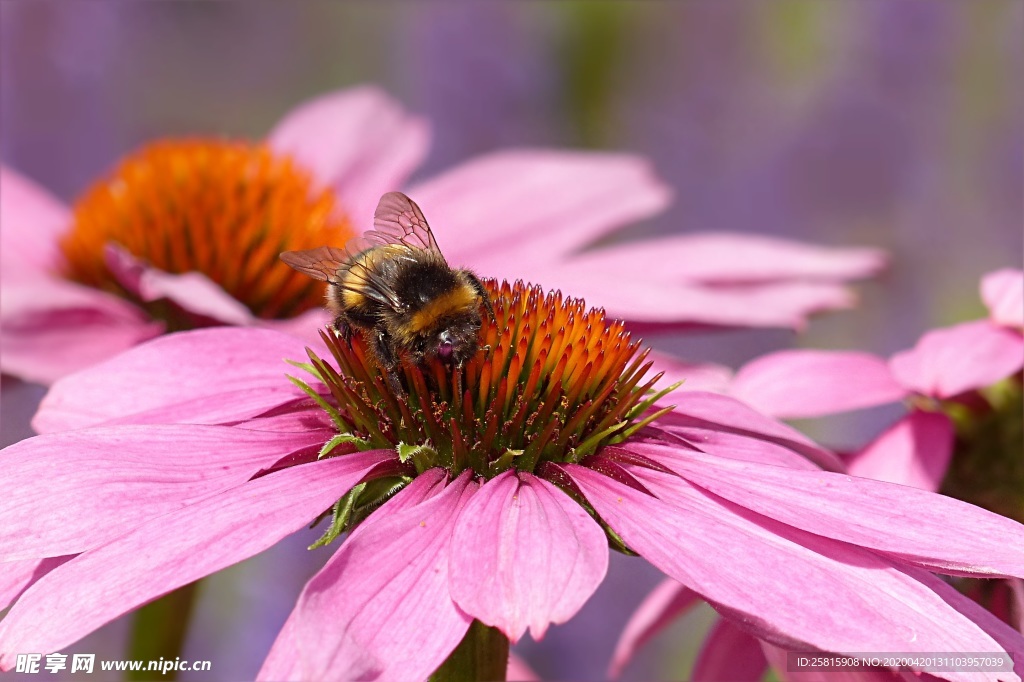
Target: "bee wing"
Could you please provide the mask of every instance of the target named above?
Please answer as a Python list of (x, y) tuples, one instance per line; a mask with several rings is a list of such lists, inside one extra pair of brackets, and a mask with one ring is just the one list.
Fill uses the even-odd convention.
[(280, 254), (279, 258), (285, 263), (294, 269), (316, 279), (334, 284), (340, 284), (340, 275), (348, 266), (349, 256), (346, 250), (328, 246), (313, 249), (300, 251), (289, 251)]
[(364, 239), (355, 239), (350, 242), (345, 249), (325, 246), (310, 250), (285, 252), (280, 254), (280, 259), (296, 270), (317, 279), (363, 295), (373, 299), (398, 311), (401, 309), (401, 303), (393, 289), (387, 282), (371, 269), (357, 261), (356, 256), (375, 247)]
[[(379, 248), (372, 245), (365, 238), (357, 238), (347, 244), (347, 252), (352, 255), (344, 267), (341, 287), (363, 295), (389, 307), (396, 312), (403, 312), (403, 306), (391, 283), (378, 272), (374, 266), (370, 265), (364, 260), (357, 258), (361, 254)], [(367, 258), (372, 260), (377, 252), (367, 254)]]
[(382, 196), (374, 215), (374, 229), (365, 233), (365, 239), (373, 245), (390, 245), (399, 244), (411, 249), (424, 250), (430, 252), (446, 265), (447, 263), (440, 251), (422, 211), (417, 204), (402, 192), (389, 192)]

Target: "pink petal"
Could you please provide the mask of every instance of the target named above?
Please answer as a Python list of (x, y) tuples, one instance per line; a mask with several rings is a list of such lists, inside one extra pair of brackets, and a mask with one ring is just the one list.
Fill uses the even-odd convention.
[(302, 527), (330, 505), (380, 463), (394, 457), (390, 451), (371, 451), (288, 468), (208, 497), (183, 509), (152, 519), (110, 543), (76, 557), (29, 588), (0, 623), (0, 667), (10, 669), (15, 663), (15, 652), (51, 652), (63, 648), (116, 617), (163, 594), (258, 553)]
[[(302, 680), (313, 679), (308, 672), (305, 662), (300, 654), (300, 646), (297, 625), (299, 614), (297, 610), (293, 610), (278, 635), (269, 654), (257, 675), (257, 680), (276, 682), (284, 680)], [(348, 633), (338, 632), (333, 635), (337, 641), (336, 646), (346, 651), (345, 668), (345, 679), (358, 680), (378, 680), (386, 665), (366, 649), (359, 646)]]
[(217, 284), (200, 272), (189, 272), (181, 274), (172, 274), (149, 265), (118, 245), (110, 244), (105, 249), (106, 263), (119, 283), (144, 301), (149, 302), (166, 299), (194, 315), (230, 325), (249, 326), (256, 320), (247, 307), (233, 298)]
[(506, 679), (510, 682), (539, 682), (541, 678), (532, 669), (521, 657), (510, 651), (508, 659), (508, 664), (506, 674)]
[[(1024, 525), (956, 499), (913, 488), (837, 473), (799, 470), (720, 458), (666, 445), (657, 460), (688, 481), (746, 508), (805, 531), (895, 555), (907, 561), (945, 573), (981, 576), (1024, 576)], [(650, 457), (656, 448), (649, 444), (642, 452)]]
[[(450, 544), (456, 519), (478, 487), (466, 473), (442, 489), (445, 473), (434, 469), (418, 477), (405, 490), (375, 512), (354, 531), (324, 568), (309, 581), (293, 614), (292, 640), (277, 641), (259, 677), (268, 680), (274, 671), (290, 667), (302, 671), (301, 679), (348, 679), (366, 665), (367, 657), (378, 664), (371, 677), (380, 681), (426, 679), (461, 641), (473, 619), (457, 608), (448, 593)], [(281, 659), (298, 656), (298, 662), (286, 666)]]
[(921, 394), (938, 398), (949, 398), (966, 391), (985, 387), (1013, 374), (1024, 366), (1024, 337), (1017, 331), (992, 325), (987, 319), (935, 330), (926, 333), (912, 350), (897, 353), (890, 361), (890, 368), (895, 378), (908, 388)]
[(0, 367), (2, 371), (38, 383), (48, 384), (63, 376), (111, 357), (121, 351), (162, 332), (164, 325), (148, 321), (139, 309), (125, 301), (100, 291), (55, 278), (41, 277), (7, 279), (0, 291)]
[(286, 333), (301, 339), (310, 345), (321, 345), (319, 333), (333, 318), (325, 308), (313, 309), (295, 318), (280, 320), (264, 320), (253, 315), (246, 306), (233, 298), (222, 288), (202, 273), (171, 274), (147, 264), (116, 244), (109, 244), (105, 250), (106, 263), (120, 284), (144, 301), (168, 300), (200, 320), (236, 326), (256, 326)]
[(0, 232), (0, 269), (5, 280), (13, 275), (34, 273), (42, 275), (52, 273), (58, 265), (60, 258), (57, 242), (61, 233), (70, 227), (72, 218), (69, 209), (55, 197), (38, 185), (10, 168), (0, 165), (0, 224), (3, 228)]
[(373, 211), (381, 195), (403, 185), (408, 175), (424, 159), (429, 143), (429, 129), (424, 119), (407, 114), (397, 101), (376, 87), (361, 86), (320, 96), (303, 104), (285, 116), (268, 135), (268, 143), (277, 151), (289, 154), (319, 181), (336, 189), (346, 214), (360, 232), (372, 225)]
[(947, 416), (941, 413), (914, 410), (891, 426), (864, 449), (848, 460), (848, 470), (851, 475), (910, 486), (934, 492), (938, 490), (946, 473), (952, 455), (955, 436), (953, 424)]
[[(1001, 651), (996, 642), (921, 583), (905, 575), (880, 556), (851, 545), (805, 533), (734, 507), (722, 505), (674, 476), (630, 466), (628, 470), (669, 504), (575, 464), (564, 467), (603, 520), (634, 550), (663, 571), (699, 593), (726, 616), (741, 622), (752, 634), (777, 644), (833, 651)], [(998, 680), (996, 673), (949, 674), (950, 680)]]
[(868, 353), (840, 351), (787, 350), (765, 355), (750, 362), (738, 371), (730, 388), (731, 394), (766, 414), (781, 418), (808, 418), (853, 410), (898, 401), (906, 395), (906, 390), (894, 380), (885, 361)]
[[(732, 371), (726, 366), (713, 363), (689, 363), (681, 361), (667, 354), (653, 350), (647, 358), (655, 363), (651, 373), (660, 372), (664, 373), (664, 377), (656, 384), (656, 390), (660, 390), (680, 381), (684, 384), (676, 391), (708, 391), (720, 393), (727, 393), (732, 377)], [(671, 403), (674, 392), (666, 397), (662, 402)]]
[[(920, 569), (908, 568), (906, 572), (933, 590), (952, 607), (970, 619), (990, 636), (1008, 653), (1012, 656), (1014, 662), (1013, 671), (1019, 676), (1024, 677), (1024, 639), (1020, 633), (985, 609), (973, 600), (966, 597), (946, 582)], [(1012, 679), (1007, 673), (1005, 679)]]
[(63, 556), (43, 559), (27, 559), (0, 563), (0, 611), (2, 611), (17, 599), (23, 591), (54, 569), (70, 560), (73, 556)]
[(1024, 271), (1007, 268), (987, 274), (981, 281), (981, 296), (990, 313), (990, 319), (998, 325), (1014, 328), (1020, 330), (1024, 325)]
[(669, 190), (657, 179), (646, 160), (631, 155), (522, 149), (495, 153), (474, 159), (410, 189), (408, 193), (422, 207), (435, 232), (440, 247), (452, 264), (477, 267), (482, 275), (512, 280), (522, 278), (515, 267), (532, 261), (561, 262), (563, 256), (621, 226), (661, 211), (669, 202)]
[(580, 254), (575, 261), (599, 271), (613, 271), (625, 278), (641, 278), (665, 282), (695, 282), (728, 284), (794, 280), (815, 280), (840, 282), (874, 275), (886, 265), (886, 256), (881, 250), (866, 248), (842, 248), (826, 247), (754, 234), (701, 233), (634, 241)]
[(451, 596), (462, 610), (485, 624), (500, 628), (515, 644), (530, 629), (533, 639), (539, 641), (551, 623), (564, 623), (577, 613), (603, 580), (608, 565), (608, 543), (603, 531), (578, 504), (553, 485), (530, 474), (509, 471), (487, 482), (468, 503), (460, 515), (453, 534), (450, 579)]
[(225, 427), (182, 425), (101, 427), (43, 435), (22, 441), (4, 449), (0, 480), (5, 502), (0, 513), (0, 561), (74, 554), (104, 544), (153, 517), (184, 507), (213, 493), (237, 486), (281, 457), (293, 451), (322, 445), (331, 435), (322, 431), (283, 433), (247, 431)]
[(705, 640), (691, 674), (691, 682), (717, 682), (721, 680), (729, 680), (733, 682), (760, 682), (769, 665), (761, 649), (759, 641), (727, 619), (719, 619), (712, 626)]
[(644, 600), (628, 621), (617, 643), (608, 671), (608, 676), (614, 679), (619, 677), (626, 666), (640, 649), (694, 605), (701, 602), (699, 595), (674, 580), (666, 579), (655, 588)]
[(797, 430), (760, 413), (733, 398), (712, 393), (678, 390), (669, 397), (676, 407), (674, 411), (659, 418), (650, 430), (684, 439), (704, 451), (720, 456), (802, 468), (825, 468), (831, 470), (843, 470), (844, 466), (836, 455), (820, 447)]
[(301, 340), (308, 346), (314, 348), (321, 348), (323, 343), (320, 337), (320, 331), (333, 321), (333, 316), (324, 308), (315, 308), (293, 318), (278, 320), (255, 319), (254, 325), (264, 328), (273, 330), (293, 336)]
[(62, 380), (54, 385), (42, 402), (32, 425), (38, 432), (48, 432), (89, 426), (113, 420), (141, 423), (173, 422), (224, 423), (254, 416), (304, 394), (287, 380), (286, 375), (303, 376), (301, 371), (286, 364), (284, 359), (307, 360), (302, 341), (280, 333), (260, 329), (212, 328), (161, 337)]
[(820, 311), (853, 307), (855, 299), (845, 287), (833, 283), (791, 282), (731, 285), (667, 284), (646, 278), (623, 279), (612, 271), (598, 270), (569, 261), (549, 262), (530, 256), (528, 260), (518, 260), (508, 257), (478, 265), (473, 261), (479, 274), (499, 278), (520, 279), (582, 299), (592, 306), (605, 308), (610, 316), (638, 323), (658, 324), (683, 323), (722, 327), (804, 327), (808, 316)]

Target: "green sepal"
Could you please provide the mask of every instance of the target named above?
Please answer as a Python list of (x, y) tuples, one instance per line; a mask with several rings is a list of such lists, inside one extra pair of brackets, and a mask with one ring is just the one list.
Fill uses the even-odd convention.
[(632, 408), (627, 415), (627, 420), (632, 420), (647, 410), (658, 400), (666, 395), (682, 386), (685, 380), (675, 383), (653, 394)]
[(625, 430), (617, 434), (608, 441), (612, 444), (622, 442), (641, 429), (657, 419), (673, 410), (676, 406), (669, 406), (649, 415), (647, 418), (630, 426)]
[(347, 443), (354, 443), (360, 451), (365, 451), (373, 448), (372, 444), (368, 441), (359, 438), (348, 433), (343, 433), (334, 436), (322, 447), (318, 455), (318, 460), (326, 457), (333, 449), (342, 444)]
[(366, 487), (367, 483), (360, 483), (355, 486), (332, 506), (333, 517), (330, 526), (318, 540), (307, 548), (311, 550), (327, 545), (343, 533), (358, 499)]
[(312, 363), (295, 361), (297, 360), (286, 359), (285, 362), (312, 375), (318, 380), (324, 383), (323, 377), (317, 368)]
[(597, 433), (592, 435), (574, 448), (570, 454), (568, 461), (572, 463), (577, 463), (585, 457), (595, 452), (598, 444), (607, 438), (609, 439), (617, 432), (628, 426), (628, 421), (621, 421)]
[(353, 528), (369, 516), (378, 508), (394, 496), (413, 480), (411, 476), (400, 476), (396, 477), (386, 477), (366, 482), (366, 488), (357, 500), (356, 507), (349, 519), (349, 529)]
[(507, 449), (499, 457), (488, 465), (488, 469), (489, 477), (491, 478), (511, 468), (514, 464), (514, 460), (524, 454), (526, 450), (518, 449)]
[(343, 432), (349, 430), (349, 425), (345, 423), (341, 416), (339, 411), (328, 403), (314, 390), (302, 380), (290, 375), (286, 375), (290, 381), (304, 392), (319, 406), (327, 412), (338, 429)]
[(415, 468), (418, 473), (422, 473), (433, 466), (437, 462), (438, 453), (434, 448), (428, 445), (410, 444), (400, 442), (396, 447), (400, 462), (405, 463), (411, 459)]
[(599, 519), (599, 523), (604, 531), (608, 540), (610, 548), (627, 556), (639, 556), (639, 554), (628, 547), (624, 540), (609, 526)]

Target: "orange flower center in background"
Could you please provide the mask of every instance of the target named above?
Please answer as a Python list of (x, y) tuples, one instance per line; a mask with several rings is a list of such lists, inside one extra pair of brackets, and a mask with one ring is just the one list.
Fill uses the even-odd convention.
[(281, 251), (316, 248), (325, 244), (343, 245), (355, 235), (331, 191), (317, 186), (311, 177), (293, 162), (261, 144), (226, 141), (184, 140), (157, 142), (124, 159), (111, 175), (97, 182), (74, 206), (74, 226), (60, 243), (65, 259), (62, 275), (74, 281), (135, 300), (116, 280), (105, 263), (104, 248), (113, 242), (148, 264), (175, 275), (198, 270), (263, 319), (288, 318), (323, 304), (323, 285), (278, 261)]

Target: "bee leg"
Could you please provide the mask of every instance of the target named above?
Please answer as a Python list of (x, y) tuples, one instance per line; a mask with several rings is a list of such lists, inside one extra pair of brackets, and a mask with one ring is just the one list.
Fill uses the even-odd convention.
[(396, 396), (403, 397), (406, 395), (398, 376), (398, 359), (391, 345), (389, 337), (382, 332), (378, 332), (373, 338), (373, 345), (374, 351), (383, 370), (389, 386)]
[(497, 326), (497, 322), (494, 310), (488, 294), (481, 281), (475, 274), (470, 271), (464, 271), (465, 274), (470, 284), (482, 300), (485, 307), (492, 322)]
[(352, 327), (343, 316), (338, 316), (334, 321), (333, 325), (340, 338), (344, 341), (351, 347)]

